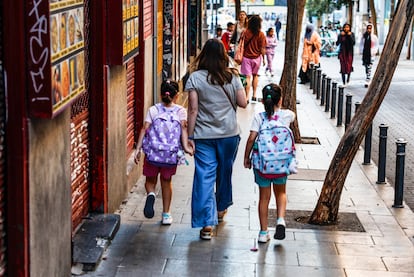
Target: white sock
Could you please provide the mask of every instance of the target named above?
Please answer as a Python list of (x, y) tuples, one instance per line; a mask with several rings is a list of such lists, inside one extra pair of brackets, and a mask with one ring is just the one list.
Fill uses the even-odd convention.
[(277, 219), (276, 223), (277, 225), (281, 225), (286, 226), (286, 224), (284, 218), (281, 217)]
[(147, 197), (150, 195), (154, 195), (152, 196), (156, 197), (156, 194), (153, 192), (149, 192), (147, 195)]

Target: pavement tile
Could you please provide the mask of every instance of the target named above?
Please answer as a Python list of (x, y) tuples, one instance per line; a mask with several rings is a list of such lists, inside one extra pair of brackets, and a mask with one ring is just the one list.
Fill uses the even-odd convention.
[(413, 277), (412, 273), (396, 272), (384, 271), (366, 270), (362, 270), (346, 269), (345, 271), (347, 277), (365, 277), (369, 276), (382, 277)]
[(303, 253), (299, 252), (298, 255), (299, 260), (299, 264), (305, 266), (313, 266), (327, 268), (340, 268), (349, 269), (372, 270), (386, 270), (386, 268), (380, 257), (353, 256), (341, 255), (326, 255), (322, 254), (316, 255), (310, 255), (310, 253)]
[(295, 276), (318, 277), (333, 277), (331, 276), (340, 277), (345, 277), (346, 275), (342, 269), (331, 269), (315, 267), (297, 266), (272, 265), (262, 264), (257, 264), (256, 267), (257, 276), (267, 276), (288, 277)]
[(326, 232), (322, 233), (318, 232), (303, 232), (297, 231), (294, 232), (295, 240), (302, 240), (307, 242), (311, 241), (322, 242), (330, 242), (346, 244), (372, 245), (374, 245), (374, 242), (371, 236), (367, 234), (356, 234), (352, 232), (344, 232), (342, 235), (337, 232)]
[(353, 245), (337, 243), (336, 246), (340, 255), (359, 256), (383, 257), (414, 257), (414, 249), (411, 245), (407, 244), (402, 246), (386, 245), (375, 245), (371, 246), (361, 245)]

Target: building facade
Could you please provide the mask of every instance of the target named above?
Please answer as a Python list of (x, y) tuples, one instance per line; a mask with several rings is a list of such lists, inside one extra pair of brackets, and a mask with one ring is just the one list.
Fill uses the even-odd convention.
[(148, 107), (158, 100), (159, 84), (165, 79), (180, 80), (185, 75), (188, 63), (201, 47), (201, 14), (202, 0), (107, 0), (103, 1), (83, 0), (60, 0), (12, 1), (0, 0), (0, 7), (0, 199), (0, 276), (70, 276), (72, 256), (72, 241), (81, 224), (92, 213), (113, 213), (126, 197), (130, 189), (141, 176), (141, 167), (134, 165), (132, 158), (136, 140)]

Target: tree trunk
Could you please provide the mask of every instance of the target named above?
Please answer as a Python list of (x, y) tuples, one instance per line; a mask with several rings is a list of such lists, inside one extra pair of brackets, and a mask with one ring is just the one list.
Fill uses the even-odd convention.
[(332, 224), (337, 222), (339, 202), (345, 180), (353, 160), (365, 134), (369, 126), (372, 122), (386, 94), (399, 59), (402, 47), (409, 28), (410, 22), (414, 14), (414, 1), (410, 0), (400, 0), (396, 10), (395, 17), (399, 19), (394, 21), (391, 27), (385, 43), (383, 51), (374, 76), (366, 94), (363, 100), (341, 140), (327, 172), (319, 199), (309, 221), (312, 224)]
[(413, 16), (409, 30), (410, 34), (409, 32), (409, 43), (408, 43), (406, 59), (409, 60), (411, 59), (411, 53), (412, 49), (411, 51), (413, 37), (412, 34), (413, 36), (414, 22), (414, 18)]
[(350, 23), (352, 27), (353, 21), (353, 1), (349, 1), (348, 8), (348, 19), (349, 25)]
[(369, 4), (371, 13), (371, 18), (374, 29), (374, 31), (373, 29), (375, 35), (378, 35), (377, 24), (377, 17), (376, 10), (374, 2), (374, 0), (369, 0)]
[[(284, 66), (280, 82), (280, 85), (284, 93), (283, 100), (283, 107), (290, 109), (296, 113), (296, 83), (298, 71), (296, 66), (298, 61), (298, 50), (300, 38), (302, 22), (306, 0), (299, 0), (297, 1), (289, 0), (287, 6), (287, 22), (285, 46), (285, 51)], [(291, 125), (295, 140), (297, 143), (301, 143), (301, 138), (297, 118), (295, 120)]]
[(238, 16), (241, 10), (241, 0), (235, 0), (235, 14), (236, 20), (238, 20)]
[(395, 4), (395, 0), (391, 0), (390, 3), (391, 1), (390, 6), (390, 21), (389, 26), (391, 27), (392, 22), (394, 17)]

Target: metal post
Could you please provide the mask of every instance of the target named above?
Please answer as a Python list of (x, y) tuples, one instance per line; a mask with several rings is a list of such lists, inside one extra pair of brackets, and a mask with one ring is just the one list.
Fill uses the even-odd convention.
[(394, 203), (393, 207), (396, 208), (403, 208), (403, 200), (404, 178), (405, 156), (405, 147), (407, 143), (403, 138), (400, 138), (396, 140), (397, 151), (396, 156), (395, 184)]
[(346, 96), (346, 100), (345, 115), (345, 130), (347, 129), (349, 124), (351, 120), (352, 104), (352, 94), (348, 93)]
[(315, 64), (313, 67), (311, 78), (312, 82), (312, 86), (313, 94), (316, 94), (317, 84), (316, 86), (317, 80), (317, 68), (318, 68)]
[(370, 124), (368, 128), (365, 136), (364, 149), (364, 158), (363, 165), (367, 165), (371, 164), (371, 154), (372, 136), (372, 124)]
[(310, 81), (310, 89), (313, 89), (314, 85), (313, 74), (314, 68), (314, 64), (312, 61), (310, 64), (310, 69), (309, 67), (310, 73), (310, 78), (311, 76)]
[(379, 184), (386, 184), (385, 179), (386, 161), (387, 141), (387, 133), (388, 125), (384, 124), (380, 124), (379, 129), (380, 129), (379, 138), (379, 148), (378, 169), (378, 178), (376, 183)]
[(329, 112), (330, 106), (330, 102), (331, 86), (331, 78), (329, 77), (327, 77), (326, 84), (325, 101), (325, 112)]
[(338, 108), (337, 123), (337, 127), (342, 126), (343, 114), (343, 108), (344, 88), (343, 86), (339, 86), (338, 104)]
[(355, 104), (355, 113), (356, 113), (358, 109), (361, 104), (361, 103), (357, 101)]
[(332, 84), (331, 101), (331, 112), (330, 119), (335, 118), (336, 108), (336, 102), (337, 86), (337, 82), (333, 81)]
[(316, 89), (317, 87), (316, 92), (316, 99), (320, 99), (321, 82), (321, 76), (322, 72), (321, 68), (318, 68), (317, 71), (317, 77), (316, 86), (317, 84)]
[(320, 105), (323, 106), (325, 102), (325, 98), (326, 82), (326, 75), (324, 72), (322, 75), (322, 87), (321, 92)]

